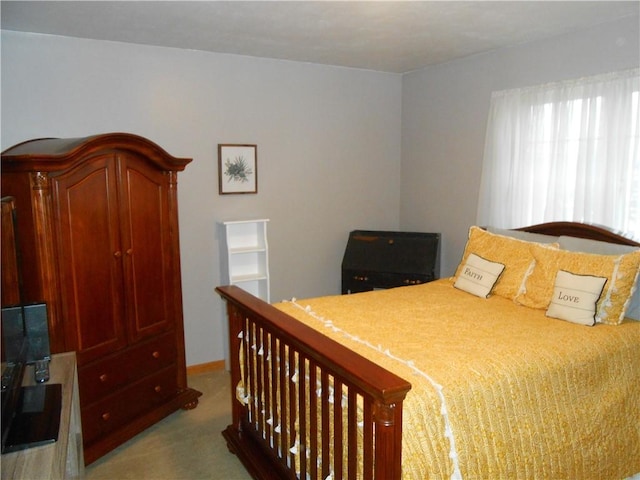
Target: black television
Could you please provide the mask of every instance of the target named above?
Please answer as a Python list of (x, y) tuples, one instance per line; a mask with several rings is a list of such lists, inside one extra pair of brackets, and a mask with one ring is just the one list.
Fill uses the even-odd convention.
[(9, 196), (1, 199), (2, 207), (1, 242), (2, 296), (2, 307), (0, 320), (2, 367), (1, 415), (2, 441), (1, 450), (3, 454), (57, 441), (60, 419), (62, 389), (61, 385), (57, 384), (23, 386), (27, 365), (43, 360), (50, 361), (48, 326), (45, 302), (23, 304), (21, 262), (19, 243), (17, 239), (17, 224), (15, 200)]

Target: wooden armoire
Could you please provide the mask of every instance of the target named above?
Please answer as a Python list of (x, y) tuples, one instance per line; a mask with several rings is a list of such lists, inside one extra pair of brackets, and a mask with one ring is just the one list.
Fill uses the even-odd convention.
[(133, 134), (109, 133), (84, 138), (62, 139), (37, 139), (19, 144), (2, 152), (2, 196), (14, 196), (17, 213), (17, 236), (20, 248), (23, 285), (23, 303), (42, 301), (47, 303), (51, 352), (77, 351), (85, 460), (88, 464), (174, 411), (196, 407), (200, 393), (187, 387), (182, 307), (177, 198), (177, 174), (192, 160), (173, 157), (153, 142)]

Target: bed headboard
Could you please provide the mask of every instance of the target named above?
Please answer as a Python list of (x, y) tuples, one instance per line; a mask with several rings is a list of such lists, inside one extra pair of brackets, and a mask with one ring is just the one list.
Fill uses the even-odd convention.
[(624, 245), (640, 247), (640, 243), (626, 237), (621, 233), (616, 232), (606, 227), (588, 224), (573, 222), (550, 222), (531, 226), (513, 229), (515, 230), (557, 236), (563, 235), (600, 241)]

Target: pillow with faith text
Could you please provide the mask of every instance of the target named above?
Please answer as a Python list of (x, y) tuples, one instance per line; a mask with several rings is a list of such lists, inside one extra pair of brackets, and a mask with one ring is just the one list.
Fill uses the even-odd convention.
[(466, 261), (460, 270), (454, 285), (457, 288), (482, 298), (488, 298), (493, 288), (505, 267), (503, 264), (489, 261), (471, 252), (468, 256)]

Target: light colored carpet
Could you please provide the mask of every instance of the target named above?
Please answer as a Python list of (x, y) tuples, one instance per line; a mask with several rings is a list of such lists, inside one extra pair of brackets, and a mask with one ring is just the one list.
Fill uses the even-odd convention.
[(231, 421), (229, 373), (221, 370), (214, 372), (188, 376), (188, 385), (202, 392), (199, 404), (196, 409), (176, 412), (119, 447), (90, 465), (86, 467), (85, 480), (244, 480), (252, 478), (246, 472), (237, 457), (229, 452), (221, 432)]

